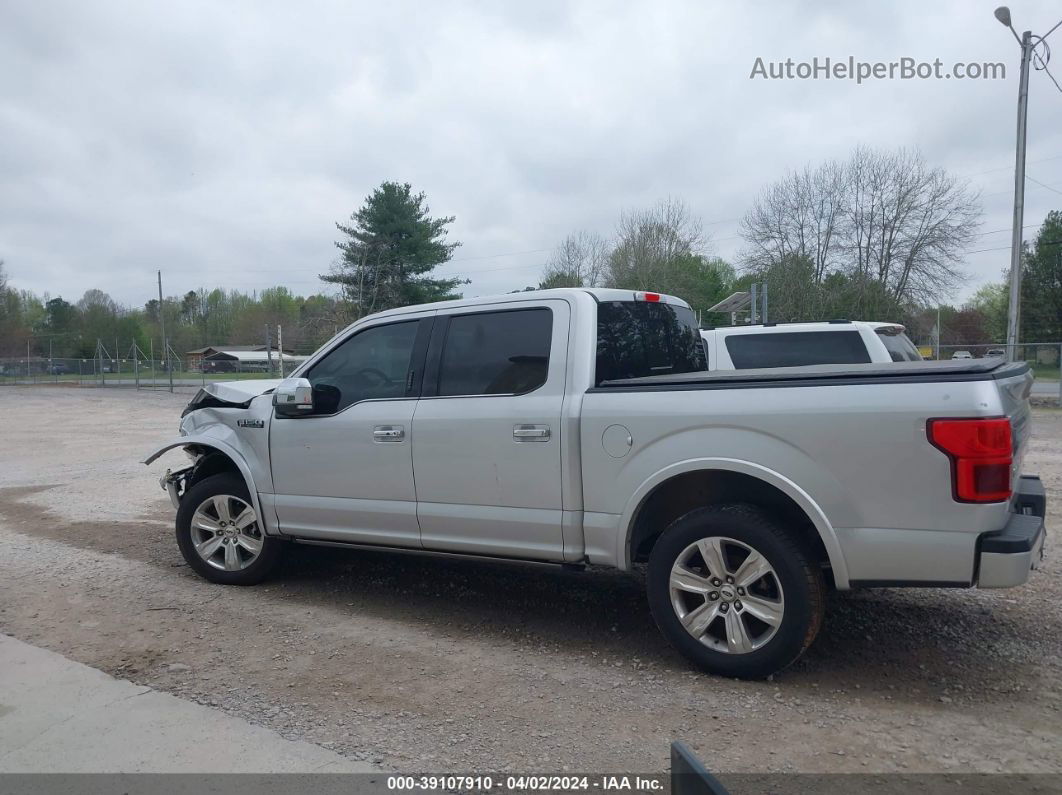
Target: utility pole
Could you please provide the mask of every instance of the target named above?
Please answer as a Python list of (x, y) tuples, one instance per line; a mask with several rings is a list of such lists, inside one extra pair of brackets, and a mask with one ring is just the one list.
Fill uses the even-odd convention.
[(268, 324), (266, 324), (264, 328), (265, 332), (265, 339), (268, 367), (270, 376), (274, 374), (271, 352), (271, 338)]
[(751, 304), (750, 307), (750, 324), (757, 324), (758, 283), (752, 283), (750, 287)]
[(940, 359), (940, 337), (941, 333), (940, 318), (940, 308), (938, 304), (937, 312), (937, 316), (935, 340), (935, 359), (939, 361)]
[(762, 285), (762, 292), (761, 296), (762, 306), (762, 312), (761, 321), (764, 325), (768, 323), (768, 285), (765, 281)]
[(1026, 156), (1029, 66), (1032, 52), (1032, 33), (1026, 30), (1022, 35), (1021, 42), (1022, 52), (1017, 117), (1017, 130), (1012, 244), (1011, 249), (1010, 295), (1009, 299), (1007, 349), (1008, 361), (1015, 361), (1020, 330), (1021, 258)]
[(284, 350), (282, 342), (282, 326), (278, 322), (277, 326), (278, 348), (278, 364), (279, 374), (281, 378), (285, 378), (284, 369), (284, 361), (283, 363)]
[[(159, 313), (163, 346), (163, 353), (164, 361), (168, 365), (168, 360), (169, 346), (165, 328), (164, 305), (161, 276), (161, 270), (158, 270)], [(169, 375), (169, 391), (173, 393), (173, 382), (172, 367), (166, 366), (166, 369)]]
[[(1017, 115), (1014, 204), (1010, 270), (1007, 340), (1007, 361), (1015, 361), (1020, 330), (1021, 271), (1021, 255), (1025, 180), (1029, 66), (1033, 51), (1033, 34), (1026, 30), (1020, 38), (1013, 26), (1010, 9), (1004, 5), (994, 10), (994, 17), (1010, 31), (1020, 45), (1021, 53)], [(1040, 43), (1047, 37), (1036, 36)]]

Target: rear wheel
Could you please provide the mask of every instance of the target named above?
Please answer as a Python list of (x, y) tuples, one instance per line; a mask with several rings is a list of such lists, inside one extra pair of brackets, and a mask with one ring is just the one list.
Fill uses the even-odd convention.
[(763, 678), (793, 663), (813, 641), (821, 625), (824, 608), (824, 585), (822, 575), (811, 554), (767, 513), (752, 505), (728, 504), (697, 509), (676, 520), (664, 532), (651, 552), (647, 581), (649, 605), (659, 629), (685, 656), (710, 673), (743, 678)]
[(250, 497), (243, 479), (235, 473), (225, 472), (205, 478), (191, 487), (183, 497), (177, 513), (176, 534), (178, 545), (186, 561), (193, 570), (210, 581), (223, 584), (246, 585), (258, 583), (272, 571), (279, 559), (283, 541), (266, 535), (263, 526), (251, 503)]

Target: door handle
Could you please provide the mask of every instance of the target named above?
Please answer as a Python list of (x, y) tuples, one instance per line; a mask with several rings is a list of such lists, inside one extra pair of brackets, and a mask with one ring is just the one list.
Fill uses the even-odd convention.
[(403, 426), (391, 425), (374, 426), (373, 434), (374, 442), (401, 442), (405, 435)]
[(549, 441), (551, 434), (550, 427), (546, 425), (520, 424), (514, 426), (513, 431), (513, 437), (516, 442), (545, 442)]

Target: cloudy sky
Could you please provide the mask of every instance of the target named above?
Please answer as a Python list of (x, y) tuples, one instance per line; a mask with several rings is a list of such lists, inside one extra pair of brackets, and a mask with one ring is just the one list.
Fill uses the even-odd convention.
[[(151, 299), (159, 267), (170, 295), (207, 285), (250, 290), (283, 283), (303, 295), (323, 289), (317, 277), (335, 260), (336, 221), (346, 219), (376, 184), (387, 179), (407, 181), (427, 193), (433, 213), (457, 216), (450, 235), (463, 244), (443, 271), (472, 278), (466, 295), (503, 292), (535, 283), (550, 249), (572, 229), (612, 233), (618, 214), (673, 196), (684, 199), (707, 226), (713, 253), (737, 261), (741, 250), (737, 223), (761, 186), (794, 168), (847, 154), (855, 145), (918, 146), (929, 161), (966, 177), (984, 196), (984, 232), (965, 263), (972, 280), (953, 300), (961, 300), (1007, 265), (1011, 213), (1018, 45), (992, 15), (993, 2), (801, 3), (377, 2), (373, 3), (6, 2), (0, 37), (0, 254), (15, 286), (74, 299), (98, 286), (129, 306)], [(808, 60), (815, 57), (872, 61), (1006, 62), (1006, 80), (767, 81), (749, 79), (755, 58)], [(1062, 207), (1062, 94), (1041, 71), (1030, 80), (1029, 177), (1026, 199), (1027, 237), (1050, 209)], [(1014, 26), (1043, 34), (1062, 18), (1058, 0), (1013, 3)], [(1062, 56), (1049, 66), (1062, 83)], [(1049, 39), (1062, 54), (1062, 28)]]

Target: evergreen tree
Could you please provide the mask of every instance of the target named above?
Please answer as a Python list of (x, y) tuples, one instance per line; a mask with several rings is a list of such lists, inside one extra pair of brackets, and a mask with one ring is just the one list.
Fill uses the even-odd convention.
[(446, 242), (447, 226), (454, 221), (454, 217), (431, 218), (424, 193), (414, 193), (409, 183), (384, 182), (368, 196), (363, 206), (352, 215), (350, 225), (336, 223), (345, 238), (335, 243), (341, 252), (341, 262), (328, 274), (320, 276), (324, 281), (342, 286), (344, 296), (353, 305), (357, 316), (397, 307), (461, 297), (454, 289), (465, 281), (458, 278), (434, 278), (430, 275), (436, 267), (448, 261), (459, 244)]

